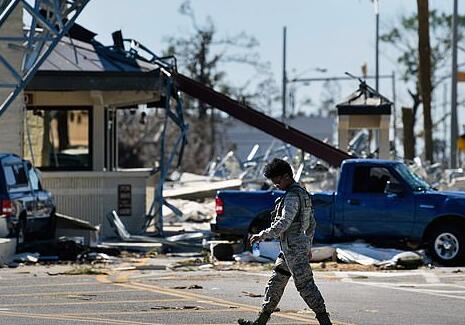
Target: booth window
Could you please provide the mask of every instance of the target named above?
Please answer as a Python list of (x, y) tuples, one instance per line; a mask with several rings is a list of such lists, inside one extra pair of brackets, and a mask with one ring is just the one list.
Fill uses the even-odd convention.
[(24, 156), (31, 161), (33, 155), (35, 166), (43, 170), (92, 170), (92, 158), (91, 154), (92, 142), (91, 129), (92, 131), (92, 119), (90, 107), (28, 107), (26, 122), (27, 123), (25, 135), (25, 149)]

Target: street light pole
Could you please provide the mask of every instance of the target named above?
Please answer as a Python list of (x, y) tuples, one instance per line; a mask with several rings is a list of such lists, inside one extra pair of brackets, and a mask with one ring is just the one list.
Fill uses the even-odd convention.
[(457, 27), (458, 5), (458, 0), (454, 0), (453, 16), (452, 21), (452, 69), (451, 92), (451, 123), (450, 127), (451, 131), (450, 138), (450, 168), (457, 168), (457, 154), (456, 143), (458, 136), (457, 106)]
[(395, 77), (395, 73), (393, 70), (392, 75), (392, 103), (393, 113), (392, 111), (393, 119), (393, 136), (394, 152), (395, 157), (397, 153), (396, 145), (397, 133), (397, 123), (396, 96), (396, 88)]
[(375, 39), (375, 72), (376, 80), (375, 87), (376, 91), (379, 91), (379, 0), (373, 0), (374, 6), (376, 24)]
[(282, 82), (282, 121), (285, 122), (286, 118), (286, 111), (287, 91), (287, 85), (286, 64), (286, 26), (284, 26), (283, 29), (283, 61)]

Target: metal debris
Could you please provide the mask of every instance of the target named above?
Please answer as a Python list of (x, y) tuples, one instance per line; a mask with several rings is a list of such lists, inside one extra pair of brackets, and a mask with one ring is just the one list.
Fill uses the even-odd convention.
[(199, 285), (193, 284), (194, 285), (184, 286), (177, 286), (171, 288), (173, 289), (203, 289), (203, 287)]
[(191, 305), (186, 305), (181, 307), (175, 306), (158, 306), (152, 307), (149, 309), (156, 310), (201, 310), (205, 309), (204, 307)]
[(242, 293), (246, 296), (254, 298), (259, 298), (263, 297), (263, 294), (257, 294), (250, 292), (246, 291), (242, 291)]
[(17, 254), (13, 257), (13, 261), (15, 262), (26, 263), (34, 264), (38, 262), (39, 260), (40, 254), (38, 253), (30, 253), (24, 252), (26, 253)]
[[(137, 243), (157, 243), (169, 246), (177, 246), (198, 247), (202, 247), (202, 244), (193, 243), (191, 239), (178, 240), (183, 237), (173, 238), (152, 237), (140, 235), (133, 235), (129, 233), (114, 209), (111, 213), (107, 214), (107, 219), (112, 227), (115, 231), (116, 235), (124, 242)], [(198, 238), (194, 238), (197, 239), (203, 238), (204, 234), (203, 234)], [(183, 238), (187, 238), (186, 236)]]

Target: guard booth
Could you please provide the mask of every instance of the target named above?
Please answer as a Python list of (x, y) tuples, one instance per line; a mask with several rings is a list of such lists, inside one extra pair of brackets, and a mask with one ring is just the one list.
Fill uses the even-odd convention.
[(119, 52), (117, 46), (122, 46), (122, 40), (112, 48), (106, 48), (94, 40), (95, 34), (75, 23), (68, 36), (60, 42), (30, 82), (24, 92), (25, 105), (22, 150), (24, 158), (31, 160), (41, 170), (44, 187), (54, 194), (58, 212), (85, 220), (95, 225), (103, 225), (101, 237), (110, 237), (114, 234), (105, 217), (112, 210), (118, 211), (120, 217), (130, 233), (139, 233), (144, 226), (146, 214), (153, 195), (154, 186), (157, 182), (158, 174), (151, 175), (152, 169), (121, 170), (118, 166), (118, 130), (117, 111), (122, 108), (132, 108), (134, 112), (143, 105), (160, 103), (164, 89), (161, 80), (159, 67), (148, 62), (127, 57), (123, 48)]
[(350, 130), (363, 129), (373, 130), (376, 135), (376, 144), (379, 153), (378, 156), (379, 159), (390, 159), (390, 148), (389, 133), (392, 104), (388, 99), (381, 95), (362, 81), (358, 89), (353, 93), (343, 102), (337, 105), (338, 123), (338, 143), (341, 150), (347, 151), (350, 139)]

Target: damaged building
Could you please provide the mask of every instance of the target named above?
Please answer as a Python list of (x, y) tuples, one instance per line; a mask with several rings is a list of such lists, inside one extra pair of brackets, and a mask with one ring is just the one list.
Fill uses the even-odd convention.
[[(114, 33), (115, 45), (106, 48), (94, 39), (96, 34), (75, 23), (66, 36), (60, 41), (25, 88), (23, 95), (18, 97), (0, 121), (0, 134), (3, 140), (0, 146), (0, 152), (13, 152), (33, 162), (41, 170), (43, 186), (54, 194), (57, 209), (60, 213), (81, 218), (95, 225), (104, 224), (102, 236), (109, 236), (113, 234), (104, 217), (113, 210), (117, 211), (130, 232), (140, 232), (144, 226), (147, 209), (147, 184), (154, 185), (158, 176), (151, 169), (123, 170), (118, 169), (118, 136), (117, 109), (137, 108), (141, 105), (158, 106), (165, 90), (162, 84), (159, 66), (127, 56), (121, 33)], [(21, 34), (21, 24), (8, 24)], [(20, 65), (20, 60), (14, 61), (15, 53), (10, 51), (10, 59)], [(21, 21), (19, 14), (14, 21)]]

